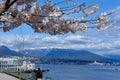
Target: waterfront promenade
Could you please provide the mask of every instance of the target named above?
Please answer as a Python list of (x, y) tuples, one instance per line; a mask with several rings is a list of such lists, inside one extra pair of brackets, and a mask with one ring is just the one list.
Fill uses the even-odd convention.
[(8, 75), (4, 73), (0, 73), (0, 80), (20, 80), (12, 76)]

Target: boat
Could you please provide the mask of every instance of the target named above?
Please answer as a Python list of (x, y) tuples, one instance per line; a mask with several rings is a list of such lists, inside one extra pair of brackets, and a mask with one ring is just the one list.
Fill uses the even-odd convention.
[(95, 61), (92, 63), (87, 64), (90, 65), (99, 66), (103, 66), (105, 64), (103, 63), (102, 63)]
[(120, 68), (115, 68), (115, 70), (120, 71)]

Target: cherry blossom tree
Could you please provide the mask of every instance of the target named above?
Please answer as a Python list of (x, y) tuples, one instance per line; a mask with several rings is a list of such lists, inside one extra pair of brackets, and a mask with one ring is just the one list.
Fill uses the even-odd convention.
[[(60, 34), (64, 34), (70, 32), (74, 33), (77, 31), (85, 31), (89, 28), (95, 28), (99, 30), (104, 30), (110, 27), (112, 27), (114, 22), (110, 19), (110, 15), (114, 12), (113, 11), (101, 13), (101, 14), (97, 16), (92, 19), (89, 19), (89, 15), (95, 14), (99, 7), (99, 5), (97, 4), (92, 4), (88, 6), (86, 6), (86, 3), (78, 4), (79, 3), (74, 3), (73, 6), (67, 6), (63, 8), (61, 7), (56, 7), (56, 5), (61, 4), (66, 2), (66, 5), (73, 2), (70, 0), (63, 1), (56, 3), (54, 3), (48, 0), (44, 0), (44, 5), (42, 6), (39, 5), (37, 1), (38, 0), (2, 0), (0, 3), (0, 28), (5, 32), (13, 29), (18, 27), (22, 24), (24, 23), (29, 25), (35, 32), (42, 33), (48, 33), (52, 35)], [(85, 14), (79, 18), (68, 18), (62, 17), (66, 15), (77, 14), (75, 13), (80, 14)], [(22, 9), (21, 7), (22, 5)], [(91, 25), (93, 26), (90, 26)]]

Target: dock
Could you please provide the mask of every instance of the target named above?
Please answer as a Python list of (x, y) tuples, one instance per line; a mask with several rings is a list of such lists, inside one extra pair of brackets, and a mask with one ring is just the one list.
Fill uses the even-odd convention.
[(19, 79), (12, 76), (8, 75), (4, 73), (0, 73), (0, 80), (19, 80)]

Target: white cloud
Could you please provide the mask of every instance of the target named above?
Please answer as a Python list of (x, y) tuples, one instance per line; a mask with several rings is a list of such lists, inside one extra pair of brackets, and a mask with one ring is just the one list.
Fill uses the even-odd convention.
[[(110, 53), (115, 52), (115, 50), (117, 50), (116, 52), (118, 53), (118, 49), (120, 46), (120, 39), (119, 39), (112, 42), (113, 43), (105, 41), (101, 40), (91, 37), (84, 36), (78, 35), (72, 35), (65, 37), (67, 38), (62, 38), (55, 36), (46, 36), (48, 37), (44, 36), (46, 37), (41, 36), (43, 37), (32, 35), (34, 36), (28, 35), (25, 36), (24, 48), (27, 49), (32, 49), (47, 48), (60, 48), (75, 49), (82, 49), (89, 50), (93, 51), (91, 50), (95, 51), (95, 50), (99, 52), (97, 53)], [(19, 46), (23, 46), (21, 44), (22, 42), (18, 40), (17, 40), (15, 36), (10, 37), (10, 34), (9, 37), (5, 38), (1, 38), (0, 41), (0, 45), (5, 45), (12, 49), (18, 49)]]
[(80, 44), (85, 43), (83, 44), (87, 43), (85, 44), (92, 43), (97, 43), (102, 41), (96, 39), (92, 37), (88, 37), (77, 35), (71, 35), (73, 36), (69, 36), (65, 38), (64, 42), (67, 42)]
[(53, 42), (54, 43), (61, 42), (61, 39), (55, 36), (50, 36), (52, 37), (45, 37), (41, 40), (44, 42), (52, 43)]
[[(26, 40), (24, 42), (25, 47), (28, 48), (35, 48), (46, 47), (51, 48), (49, 47), (59, 48), (57, 47), (61, 48), (59, 47), (64, 48), (70, 48), (79, 49), (83, 48), (81, 49), (86, 48), (98, 48), (105, 47), (106, 44), (101, 41), (94, 38), (88, 37), (77, 35), (72, 35), (70, 36), (69, 36), (64, 39), (59, 38), (56, 36), (44, 37), (42, 38), (38, 36), (33, 36), (31, 37), (27, 36), (23, 39)], [(6, 38), (8, 39), (1, 38), (0, 44), (2, 45), (6, 45), (8, 46), (12, 45), (13, 47), (15, 46), (23, 43), (22, 40), (22, 39), (20, 39), (18, 40), (12, 37), (13, 38)]]
[(115, 11), (114, 16), (116, 17), (114, 17), (116, 21), (120, 21), (120, 6), (119, 6), (112, 11)]

